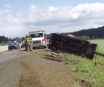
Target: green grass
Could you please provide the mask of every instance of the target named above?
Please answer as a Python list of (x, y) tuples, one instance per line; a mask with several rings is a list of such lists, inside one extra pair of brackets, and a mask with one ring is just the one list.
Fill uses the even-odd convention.
[[(68, 56), (66, 63), (67, 61), (69, 69), (76, 73), (77, 75), (78, 73), (78, 77), (88, 82), (94, 87), (104, 87), (104, 57), (100, 55), (96, 55), (96, 60), (95, 58), (92, 60), (90, 60), (86, 58), (74, 55), (69, 55), (69, 58)], [(92, 40), (90, 41), (98, 44), (98, 52), (102, 54), (104, 54), (104, 49), (103, 45), (104, 43), (104, 39), (100, 40)], [(97, 63), (95, 66), (95, 61), (97, 61)], [(79, 74), (80, 71), (80, 76)]]
[(104, 55), (104, 39), (96, 39), (94, 40), (90, 40), (90, 42), (93, 42), (98, 44), (98, 52), (103, 53)]

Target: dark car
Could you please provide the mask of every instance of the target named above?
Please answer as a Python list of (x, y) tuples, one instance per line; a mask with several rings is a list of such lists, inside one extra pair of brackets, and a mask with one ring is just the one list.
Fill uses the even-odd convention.
[(8, 50), (10, 50), (17, 49), (15, 50), (20, 49), (20, 45), (17, 43), (13, 42), (8, 46)]

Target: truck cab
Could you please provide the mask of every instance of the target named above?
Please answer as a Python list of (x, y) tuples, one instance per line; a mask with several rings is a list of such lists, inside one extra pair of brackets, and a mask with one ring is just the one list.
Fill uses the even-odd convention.
[(46, 48), (47, 47), (46, 38), (46, 34), (45, 30), (33, 30), (35, 31), (30, 31), (29, 34), (31, 37), (33, 42), (33, 46), (32, 44), (33, 49), (37, 47), (38, 48)]

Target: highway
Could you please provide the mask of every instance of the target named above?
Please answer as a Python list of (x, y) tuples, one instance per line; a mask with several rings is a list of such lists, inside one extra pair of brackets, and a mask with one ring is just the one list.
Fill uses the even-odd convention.
[(19, 54), (23, 52), (24, 49), (20, 49), (18, 50), (7, 51), (3, 51), (2, 54), (1, 56), (0, 54), (0, 64), (3, 63), (10, 61), (19, 57)]
[(5, 51), (2, 52), (2, 55), (0, 55), (0, 87), (18, 87), (17, 83), (18, 83), (20, 75), (21, 75), (21, 67), (20, 62), (18, 62), (19, 59), (22, 55), (21, 54), (25, 53), (24, 49), (19, 49), (19, 50)]
[[(74, 87), (74, 85), (76, 82), (77, 81), (72, 78), (72, 76), (76, 77), (74, 76), (76, 75), (72, 75), (72, 74), (67, 67), (68, 66), (62, 65), (64, 64), (58, 61), (61, 56), (55, 60), (53, 57), (46, 56), (47, 54), (47, 52), (42, 49), (35, 49), (34, 51), (30, 52), (25, 52), (24, 49), (18, 49), (20, 50), (4, 51), (2, 56), (1, 54), (0, 57), (0, 87)], [(70, 83), (74, 83), (68, 86), (66, 85)], [(71, 79), (71, 80), (69, 79), (70, 77)], [(79, 87), (81, 87), (80, 85)]]

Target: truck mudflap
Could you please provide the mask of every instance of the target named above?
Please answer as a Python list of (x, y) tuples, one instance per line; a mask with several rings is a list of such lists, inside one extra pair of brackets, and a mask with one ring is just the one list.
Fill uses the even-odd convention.
[(74, 38), (60, 34), (53, 33), (51, 36), (49, 43), (48, 48), (56, 51), (57, 50), (66, 50), (70, 53), (72, 53), (82, 56), (86, 57), (90, 59), (93, 59), (96, 52), (97, 44), (93, 43), (90, 42), (86, 40), (82, 40), (77, 38)]

